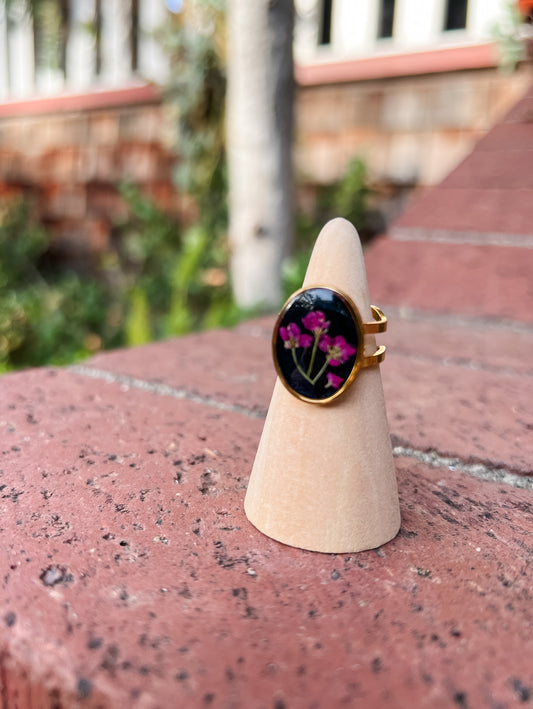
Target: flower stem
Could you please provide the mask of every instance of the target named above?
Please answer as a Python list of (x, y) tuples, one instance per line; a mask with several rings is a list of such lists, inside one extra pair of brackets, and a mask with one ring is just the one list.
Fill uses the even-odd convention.
[(296, 367), (299, 372), (308, 382), (312, 384), (314, 383), (312, 379), (305, 372), (300, 365), (297, 359), (296, 354), (296, 353), (294, 346), (291, 350), (292, 355), (294, 363)]
[(329, 360), (327, 357), (326, 360), (316, 376), (311, 380), (310, 380), (313, 385), (317, 382), (319, 378), (323, 375), (326, 369), (329, 364)]
[(315, 331), (315, 337), (311, 357), (307, 372), (307, 375), (309, 378), (312, 372), (315, 361), (319, 338), (321, 334), (321, 330)]

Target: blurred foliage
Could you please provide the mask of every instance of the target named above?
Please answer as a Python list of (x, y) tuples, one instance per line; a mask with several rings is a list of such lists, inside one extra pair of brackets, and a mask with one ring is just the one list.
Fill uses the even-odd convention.
[(225, 229), (227, 224), (227, 210), (226, 206), (227, 186), (225, 157), (224, 112), (226, 85), (224, 46), (224, 34), (225, 2), (221, 0), (190, 0), (181, 13), (172, 15), (169, 22), (159, 31), (158, 36), (170, 62), (170, 76), (163, 94), (166, 107), (174, 127), (174, 148), (178, 157), (174, 173), (175, 182), (178, 189), (194, 197), (199, 207), (199, 217), (214, 227)]
[(509, 0), (504, 6), (502, 15), (500, 19), (492, 28), (492, 35), (494, 40), (498, 45), (500, 57), (500, 68), (505, 71), (513, 71), (519, 63), (527, 58), (527, 50), (526, 41), (532, 37), (531, 30), (531, 25), (526, 24), (523, 16), (516, 2)]
[(327, 215), (328, 219), (336, 216), (345, 218), (362, 230), (364, 229), (368, 212), (368, 201), (369, 191), (367, 180), (367, 171), (365, 163), (359, 158), (353, 158), (349, 162), (344, 176), (339, 182), (324, 188), (319, 198), (319, 206)]
[(225, 240), (220, 232), (218, 240), (203, 219), (199, 219), (191, 226), (183, 228), (176, 219), (157, 208), (150, 199), (144, 196), (133, 185), (122, 185), (121, 192), (129, 207), (129, 216), (125, 221), (115, 226), (117, 247), (113, 253), (107, 255), (105, 265), (108, 278), (122, 295), (125, 312), (125, 340), (128, 345), (141, 344), (150, 340), (177, 335), (208, 327), (231, 326), (243, 315), (232, 303), (227, 271), (228, 254)]
[(85, 279), (70, 270), (58, 271), (46, 264), (45, 256), (50, 246), (46, 232), (31, 219), (28, 205), (19, 199), (10, 199), (0, 204), (0, 372), (18, 367), (48, 364), (64, 364), (88, 355), (105, 344), (111, 346), (118, 342), (117, 329), (108, 317), (108, 294), (104, 285), (91, 279)]
[[(228, 275), (228, 249), (224, 229), (208, 228), (217, 221), (211, 212), (190, 226), (183, 227), (176, 218), (164, 213), (132, 184), (123, 184), (120, 191), (128, 207), (128, 217), (113, 226), (115, 247), (103, 255), (98, 277), (85, 277), (55, 265), (47, 232), (31, 218), (28, 203), (15, 198), (0, 203), (0, 372), (20, 367), (48, 364), (62, 365), (85, 357), (103, 348), (143, 344), (152, 340), (186, 333), (197, 329), (232, 326), (252, 313), (243, 311), (233, 304)], [(293, 256), (284, 263), (284, 287), (287, 295), (301, 286), (313, 244), (324, 223), (333, 216), (343, 216), (359, 226), (365, 223), (368, 191), (364, 164), (356, 159), (350, 163), (346, 175), (338, 184), (319, 188), (313, 213), (299, 214), (296, 247)]]
[[(48, 363), (61, 364), (87, 355), (101, 347), (138, 344), (207, 327), (230, 326), (246, 315), (233, 304), (229, 279), (227, 236), (227, 181), (224, 142), (225, 61), (223, 40), (224, 4), (221, 0), (191, 0), (182, 14), (171, 16), (159, 36), (170, 57), (171, 77), (163, 98), (175, 126), (176, 167), (174, 175), (177, 188), (191, 198), (194, 214), (189, 224), (163, 212), (131, 183), (119, 186), (120, 192), (128, 207), (128, 216), (113, 226), (113, 247), (103, 254), (97, 278), (85, 279), (74, 272), (52, 269), (47, 233), (31, 220), (27, 204), (13, 203), (0, 215), (0, 369), (5, 370), (15, 367)], [(47, 0), (28, 1), (25, 5), (35, 18)]]
[(224, 126), (224, 104), (226, 85), (224, 46), (225, 1), (221, 0), (189, 0), (181, 13), (170, 15), (168, 23), (158, 31), (158, 37), (170, 60), (170, 76), (163, 94), (165, 108), (174, 128), (174, 150), (177, 157), (173, 175), (177, 190), (191, 197), (195, 212), (193, 224), (182, 226), (161, 213), (133, 187), (123, 187), (122, 192), (130, 207), (134, 221), (120, 227), (126, 260), (121, 259), (122, 271), (129, 274), (131, 296), (126, 331), (128, 344), (137, 344), (149, 337), (166, 337), (208, 327), (231, 326), (245, 315), (233, 304), (229, 276), (229, 254), (227, 244), (227, 179)]
[(296, 216), (296, 230), (293, 254), (283, 263), (283, 290), (287, 297), (297, 289), (301, 287), (314, 243), (320, 231), (326, 222), (335, 217), (342, 217), (354, 224), (363, 240), (371, 235), (368, 228), (369, 202), (370, 190), (368, 184), (367, 170), (364, 161), (359, 158), (353, 158), (348, 163), (345, 174), (339, 181), (328, 185), (317, 186), (312, 209), (305, 211), (300, 210)]
[(121, 191), (129, 207), (129, 216), (114, 227), (116, 247), (104, 253), (97, 277), (82, 276), (56, 264), (47, 232), (32, 219), (27, 203), (19, 199), (6, 200), (0, 204), (0, 372), (22, 367), (50, 364), (60, 365), (81, 359), (103, 348), (139, 344), (208, 327), (232, 326), (246, 314), (233, 306), (225, 266), (227, 255), (224, 242), (213, 242), (211, 233), (200, 223), (182, 230), (176, 220), (165, 214), (131, 185), (124, 185)]
[[(0, 203), (0, 372), (18, 367), (68, 363), (87, 356), (103, 348), (139, 344), (204, 328), (231, 326), (253, 314), (237, 308), (232, 299), (229, 268), (226, 159), (224, 145), (225, 60), (223, 38), (224, 0), (190, 0), (182, 14), (172, 16), (159, 36), (171, 59), (171, 77), (163, 98), (175, 128), (174, 145), (177, 156), (174, 177), (178, 191), (189, 196), (190, 214), (180, 218), (163, 212), (133, 184), (123, 184), (118, 189), (127, 206), (127, 216), (112, 226), (112, 246), (102, 256), (96, 274), (88, 278), (55, 263), (48, 234), (32, 217), (28, 204), (16, 199)], [(288, 294), (301, 286), (313, 242), (327, 219), (343, 215), (363, 230), (366, 219), (368, 190), (364, 163), (353, 159), (340, 183), (317, 188), (312, 208), (297, 215), (297, 230), (292, 256), (284, 265), (284, 283)], [(35, 9), (45, 0), (27, 3)]]
[(122, 237), (131, 262), (131, 252), (139, 253), (141, 244), (148, 246), (148, 234), (154, 232), (153, 248), (139, 261), (140, 271), (135, 275), (127, 331), (128, 343), (136, 344), (148, 336), (159, 337), (181, 334), (200, 328), (232, 325), (245, 315), (233, 304), (229, 276), (229, 254), (227, 244), (227, 179), (224, 126), (224, 104), (226, 85), (224, 46), (225, 1), (221, 0), (190, 0), (181, 13), (169, 16), (169, 22), (157, 34), (170, 60), (170, 77), (163, 94), (165, 108), (174, 128), (174, 149), (177, 156), (174, 172), (174, 181), (178, 190), (191, 198), (195, 208), (194, 224), (182, 227), (175, 223), (165, 233), (165, 217), (130, 187), (122, 190), (138, 226), (137, 232), (122, 228)]

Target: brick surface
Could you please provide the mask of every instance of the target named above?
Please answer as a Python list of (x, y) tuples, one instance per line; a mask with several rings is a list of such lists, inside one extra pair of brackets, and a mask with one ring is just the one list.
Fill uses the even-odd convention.
[[(533, 109), (530, 119), (525, 111), (516, 115), (516, 120), (506, 121), (497, 125), (483, 138), (479, 142), (476, 147), (476, 152), (486, 151), (503, 153), (510, 150), (514, 151), (517, 150), (522, 151), (525, 145), (531, 147), (533, 128)], [(533, 108), (533, 98), (531, 104)]]
[(520, 102), (509, 111), (504, 120), (506, 123), (530, 121), (533, 119), (533, 93), (530, 88), (529, 94)]
[(502, 466), (520, 474), (531, 474), (533, 457), (531, 401), (533, 397), (532, 365), (528, 354), (533, 346), (533, 330), (461, 318), (429, 319), (420, 315), (407, 319), (386, 308), (389, 318), (389, 331), (383, 339), (388, 348), (386, 363), (381, 367), (389, 414), (389, 421), (394, 441), (422, 450), (437, 450), (442, 454), (454, 456), (470, 461), (482, 461), (492, 467)]
[[(54, 220), (54, 234), (70, 240), (74, 261), (96, 245), (105, 245), (110, 237), (112, 222), (124, 215), (125, 205), (115, 198), (117, 182), (134, 179), (146, 194), (154, 194), (159, 205), (175, 213), (180, 204), (171, 180), (174, 159), (161, 130), (163, 119), (160, 105), (142, 105), (86, 108), (82, 110), (72, 106), (65, 112), (0, 119), (0, 184), (3, 190), (16, 188), (29, 197), (35, 197), (36, 218), (47, 221)], [(94, 240), (91, 228), (87, 228), (85, 220), (106, 211), (105, 219), (100, 222), (99, 231), (106, 230)], [(92, 205), (95, 191), (99, 193), (97, 205)], [(108, 197), (101, 195), (104, 190)], [(68, 221), (68, 229), (63, 226)]]
[[(489, 189), (498, 188), (504, 179), (507, 190), (521, 190), (521, 194), (524, 200), (533, 199), (533, 171), (530, 167), (533, 163), (533, 150), (524, 150), (519, 148), (505, 151), (493, 150), (481, 150), (471, 155), (469, 161), (462, 170), (455, 171), (440, 184), (442, 188), (463, 188)], [(527, 191), (532, 191), (528, 198)]]
[(387, 367), (383, 367), (383, 378), (386, 397), (391, 403), (388, 408), (390, 425), (394, 441), (421, 450), (438, 450), (440, 454), (458, 457), (468, 462), (481, 461), (495, 467), (503, 467), (518, 473), (531, 474), (531, 403), (533, 395), (532, 380), (510, 374), (503, 376), (496, 372), (469, 371), (468, 366), (450, 364), (437, 370), (436, 363), (397, 354), (390, 357)]
[[(382, 371), (392, 437), (395, 443), (459, 458), (471, 462), (481, 461), (495, 467), (504, 467), (519, 474), (530, 474), (533, 451), (530, 434), (532, 423), (530, 402), (533, 397), (532, 367), (527, 354), (533, 346), (533, 331), (517, 332), (511, 328), (473, 326), (467, 323), (412, 322), (392, 314), (388, 333), (382, 339), (389, 349)], [(256, 415), (263, 416), (268, 406), (275, 376), (270, 357), (270, 341), (273, 318), (241, 326), (237, 331), (223, 331), (200, 334), (184, 339), (177, 350), (173, 341), (124, 351), (99, 354), (86, 363), (85, 367), (147, 381), (156, 387), (161, 384), (188, 394), (243, 408)]]
[(270, 364), (270, 339), (273, 320), (269, 318), (255, 325), (246, 325), (234, 331), (218, 331), (196, 334), (183, 339), (177, 349), (174, 341), (149, 345), (131, 350), (118, 350), (98, 355), (85, 364), (90, 367), (146, 380), (154, 384), (162, 383), (180, 390), (186, 390), (190, 395), (208, 398), (230, 405), (244, 407), (260, 415), (265, 415), (275, 381), (275, 373)]
[(533, 249), (523, 249), (512, 247), (480, 246), (460, 244), (405, 242), (388, 239), (382, 239), (369, 250), (366, 259), (368, 278), (372, 297), (378, 302), (415, 307), (427, 312), (454, 313), (473, 316), (533, 323), (533, 313), (530, 306), (533, 296)]
[(432, 313), (415, 312), (405, 311), (402, 315), (402, 308), (385, 306), (389, 321), (387, 332), (382, 338), (389, 348), (388, 358), (397, 356), (410, 357), (414, 360), (421, 359), (434, 363), (437, 372), (440, 367), (460, 365), (471, 371), (484, 371), (496, 373), (502, 377), (513, 374), (527, 376), (532, 374), (533, 370), (531, 359), (527, 357), (527, 352), (533, 348), (533, 332), (531, 328), (516, 322), (507, 326), (501, 322), (450, 315), (439, 317)]
[[(511, 79), (496, 72), (476, 71), (452, 72), (422, 76), (410, 76), (364, 81), (348, 81), (334, 85), (326, 83), (299, 87), (296, 111), (298, 143), (298, 165), (303, 172), (319, 182), (339, 179), (345, 174), (347, 159), (354, 155), (362, 155), (375, 179), (389, 180), (396, 177), (421, 180), (425, 184), (435, 184), (470, 151), (477, 139), (490, 128), (523, 93), (529, 80), (528, 72), (516, 72)], [(401, 165), (405, 158), (403, 132), (412, 133), (409, 172)], [(385, 148), (388, 159), (384, 160), (381, 154)], [(353, 140), (354, 133), (359, 134), (357, 140)], [(439, 151), (440, 145), (449, 147)]]
[(404, 228), (436, 229), (460, 232), (524, 234), (532, 235), (533, 211), (533, 189), (531, 165), (531, 157), (533, 149), (533, 124), (531, 108), (533, 85), (524, 96), (501, 122), (494, 126), (467, 157), (435, 189), (415, 198), (410, 206), (397, 222), (397, 226)]
[(426, 229), (438, 229), (454, 231), (494, 232), (531, 235), (533, 220), (533, 203), (530, 190), (521, 188), (512, 190), (494, 188), (485, 190), (474, 188), (467, 189), (462, 188), (435, 188), (414, 201), (408, 210), (397, 220), (396, 225), (404, 228), (411, 227)]
[[(531, 492), (500, 483), (482, 482), (449, 467), (429, 467), (403, 456), (397, 462), (403, 521), (400, 536), (380, 550), (353, 555), (321, 555), (288, 548), (261, 535), (245, 519), (241, 504), (263, 421), (244, 411), (221, 411), (208, 402), (184, 400), (119, 382), (95, 380), (68, 371), (38, 370), (0, 378), (0, 476), (1, 538), (7, 564), (0, 585), (2, 696), (5, 706), (134, 707), (332, 707), (336, 706), (519, 707), (530, 701), (533, 690), (531, 663), (533, 613), (527, 571), (532, 552), (528, 542), (533, 523)], [(165, 344), (158, 362), (179, 362), (183, 340)]]

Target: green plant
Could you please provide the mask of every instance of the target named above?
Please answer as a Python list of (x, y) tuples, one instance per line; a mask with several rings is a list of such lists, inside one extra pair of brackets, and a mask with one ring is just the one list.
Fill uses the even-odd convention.
[(27, 203), (19, 199), (4, 200), (0, 206), (0, 372), (18, 367), (48, 364), (64, 364), (83, 357), (104, 346), (109, 346), (120, 342), (120, 330), (109, 320), (108, 295), (105, 286), (96, 280), (84, 278), (69, 270), (60, 271), (45, 263), (44, 258), (49, 248), (49, 240), (45, 230), (34, 222)]
[(224, 48), (222, 43), (225, 3), (221, 0), (194, 0), (188, 4), (188, 10), (173, 16), (172, 20), (158, 35), (170, 60), (171, 75), (164, 92), (165, 105), (173, 121), (175, 133), (174, 140), (178, 156), (174, 176), (177, 187), (191, 195), (199, 206), (199, 218), (218, 224), (227, 220), (225, 203), (227, 191), (225, 174), (224, 125), (224, 111), (226, 82)]
[(283, 289), (286, 297), (301, 287), (304, 278), (313, 244), (319, 232), (326, 222), (335, 217), (342, 217), (353, 223), (361, 234), (365, 235), (368, 217), (368, 201), (370, 190), (368, 185), (366, 165), (360, 158), (354, 158), (349, 161), (345, 174), (341, 180), (330, 185), (323, 185), (317, 188), (313, 209), (306, 211), (300, 211), (296, 216), (296, 233), (295, 244), (292, 255), (284, 261), (282, 277)]
[(500, 68), (504, 71), (513, 71), (519, 63), (527, 57), (526, 38), (522, 31), (524, 27), (524, 20), (517, 3), (510, 1), (504, 5), (504, 11), (498, 22), (492, 27), (492, 35), (494, 40), (498, 46), (500, 57)]
[[(1, 223), (4, 240), (0, 247), (0, 260), (7, 268), (0, 268), (0, 368), (66, 362), (82, 357), (101, 347), (126, 343), (133, 345), (206, 327), (231, 326), (247, 314), (234, 305), (229, 280), (227, 233), (227, 182), (224, 138), (225, 59), (223, 42), (224, 0), (190, 0), (182, 16), (174, 16), (160, 35), (171, 59), (172, 75), (165, 93), (165, 106), (174, 118), (177, 157), (174, 176), (178, 190), (189, 195), (193, 213), (180, 220), (163, 212), (134, 185), (124, 184), (118, 188), (128, 207), (128, 217), (113, 225), (113, 247), (102, 256), (98, 278), (89, 280), (71, 271), (61, 271), (44, 265), (49, 247), (47, 233), (35, 226), (25, 205), (17, 205)], [(24, 0), (26, 10), (38, 21), (41, 11), (56, 5), (56, 0)], [(24, 276), (14, 282), (19, 269)]]
[(128, 217), (114, 227), (117, 249), (112, 258), (108, 253), (104, 263), (110, 281), (114, 283), (117, 298), (123, 302), (126, 313), (126, 335), (128, 344), (137, 345), (166, 334), (161, 327), (161, 319), (170, 308), (172, 299), (171, 284), (175, 260), (180, 248), (180, 228), (177, 221), (157, 208), (153, 201), (141, 194), (136, 186), (129, 184), (121, 184), (120, 192), (128, 207)]
[(359, 158), (353, 158), (349, 162), (344, 176), (339, 183), (325, 189), (321, 196), (322, 208), (336, 216), (343, 217), (351, 222), (360, 229), (364, 229), (368, 211), (368, 201), (369, 189), (367, 183), (367, 173), (366, 166), (363, 160)]
[(183, 334), (198, 329), (233, 324), (241, 315), (232, 302), (227, 275), (227, 250), (223, 233), (209, 228), (214, 217), (200, 219), (193, 225), (183, 228), (176, 219), (160, 210), (155, 204), (132, 185), (122, 185), (121, 192), (129, 208), (129, 218), (115, 226), (118, 246), (115, 255), (107, 255), (106, 261), (109, 280), (115, 282), (126, 313), (125, 332), (128, 345), (138, 345), (153, 339)]
[(121, 191), (130, 208), (131, 220), (118, 228), (123, 245), (120, 269), (127, 284), (127, 342), (138, 345), (149, 337), (168, 337), (199, 329), (233, 325), (249, 314), (236, 306), (232, 297), (229, 276), (229, 251), (227, 243), (227, 179), (224, 125), (224, 113), (226, 82), (224, 46), (225, 0), (190, 0), (180, 14), (173, 15), (157, 35), (170, 59), (171, 75), (164, 92), (165, 108), (174, 125), (174, 142), (177, 156), (173, 176), (178, 190), (190, 197), (195, 209), (194, 218), (184, 225), (164, 214), (132, 187), (123, 187)]
[(184, 229), (169, 281), (172, 305), (163, 321), (166, 335), (185, 333), (192, 329), (232, 325), (245, 315), (233, 302), (229, 279), (229, 253), (227, 243), (227, 196), (228, 190), (225, 148), (224, 117), (226, 82), (224, 40), (225, 0), (191, 0), (180, 15), (174, 15), (171, 21), (158, 35), (169, 57), (172, 74), (164, 92), (165, 105), (172, 119), (175, 130), (174, 140), (177, 156), (173, 177), (177, 188), (191, 197), (196, 207), (194, 224)]

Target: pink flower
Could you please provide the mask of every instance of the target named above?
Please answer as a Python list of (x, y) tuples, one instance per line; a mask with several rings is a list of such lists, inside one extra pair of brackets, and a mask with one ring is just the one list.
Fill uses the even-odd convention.
[(313, 332), (326, 332), (330, 324), (330, 322), (326, 320), (324, 313), (321, 311), (310, 311), (302, 320), (304, 327)]
[(301, 334), (300, 329), (295, 323), (290, 323), (285, 327), (280, 327), (279, 332), (281, 339), (285, 342), (284, 347), (288, 349), (293, 349), (298, 347), (307, 348), (311, 345), (312, 341), (311, 335)]
[(334, 367), (346, 362), (349, 358), (355, 354), (356, 350), (348, 343), (346, 341), (344, 337), (340, 335), (333, 338), (325, 334), (319, 341), (319, 348), (326, 353), (329, 364)]
[(336, 375), (331, 373), (327, 373), (327, 383), (325, 386), (325, 388), (331, 387), (335, 389), (339, 388), (343, 381), (344, 380), (340, 377)]

